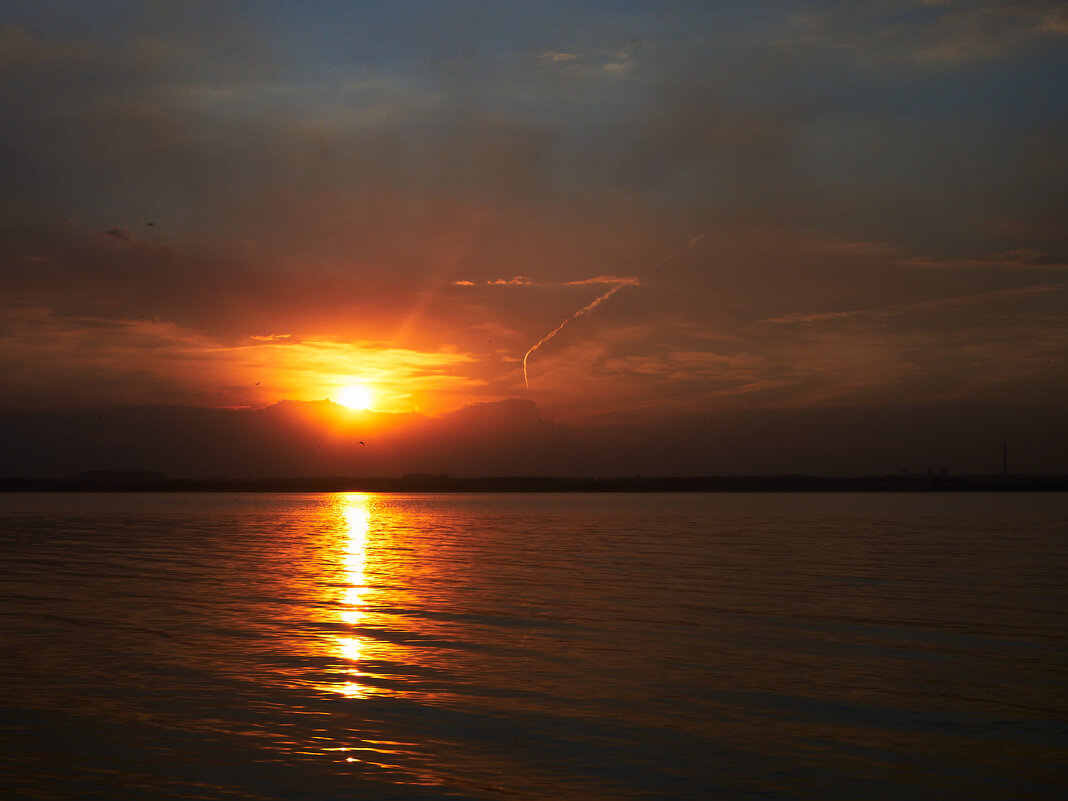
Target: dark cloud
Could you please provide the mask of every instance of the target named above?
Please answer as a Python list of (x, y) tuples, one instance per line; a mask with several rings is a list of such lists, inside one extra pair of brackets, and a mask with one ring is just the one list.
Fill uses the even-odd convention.
[(511, 400), (498, 403), (470, 405), (438, 418), (351, 412), (331, 403), (282, 403), (258, 410), (191, 409), (162, 406), (113, 409), (102, 407), (43, 412), (0, 412), (1, 475), (61, 476), (92, 469), (128, 469), (119, 466), (149, 464), (174, 476), (206, 477), (219, 474), (234, 477), (358, 475), (400, 475), (414, 471), (463, 475), (552, 474), (576, 454), (577, 446), (567, 429), (542, 419), (531, 401)]
[(792, 35), (796, 43), (831, 49), (840, 55), (847, 55), (859, 62), (883, 61), (911, 63), (926, 69), (955, 69), (965, 65), (1002, 58), (1021, 48), (1055, 46), (1059, 38), (1068, 33), (1068, 15), (1058, 0), (1035, 0), (1028, 2), (1007, 2), (999, 0), (960, 3), (932, 1), (919, 3), (887, 0), (858, 6), (846, 3), (825, 3), (809, 4), (793, 16)]
[(1049, 473), (1064, 469), (1060, 447), (1068, 433), (1066, 419), (1057, 407), (985, 403), (839, 406), (831, 409), (707, 410), (650, 423), (624, 414), (578, 432), (546, 420), (528, 400), (469, 406), (435, 419), (410, 414), (401, 418), (353, 413), (327, 403), (285, 403), (258, 410), (193, 409), (161, 406), (116, 408), (105, 406), (57, 411), (0, 412), (0, 476), (68, 477), (89, 470), (154, 470), (176, 478), (246, 477), (397, 476), (414, 472), (460, 476), (509, 475), (617, 476), (642, 475), (751, 475), (796, 473), (822, 475), (900, 474), (901, 470), (993, 474), (1001, 471), (1002, 442), (1008, 442), (1014, 472)]
[(107, 236), (112, 237), (122, 242), (129, 244), (133, 244), (137, 241), (132, 233), (128, 229), (115, 227), (104, 232)]

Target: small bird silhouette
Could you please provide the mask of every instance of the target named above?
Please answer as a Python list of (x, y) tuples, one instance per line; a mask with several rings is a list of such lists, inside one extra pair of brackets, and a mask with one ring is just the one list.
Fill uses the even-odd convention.
[(366, 446), (364, 441), (360, 441), (359, 444), (363, 445), (361, 446)]

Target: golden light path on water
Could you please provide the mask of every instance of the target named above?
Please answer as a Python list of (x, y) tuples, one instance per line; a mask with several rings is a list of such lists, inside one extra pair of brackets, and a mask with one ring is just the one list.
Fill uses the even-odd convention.
[[(388, 694), (386, 690), (368, 683), (367, 679), (374, 675), (361, 669), (361, 660), (368, 659), (366, 639), (347, 631), (352, 627), (366, 625), (368, 596), (371, 591), (368, 582), (368, 557), (375, 508), (375, 496), (361, 493), (343, 493), (332, 496), (327, 516), (328, 528), (326, 562), (334, 567), (334, 577), (324, 583), (330, 590), (324, 599), (326, 608), (333, 610), (334, 622), (347, 632), (333, 636), (327, 647), (327, 655), (340, 662), (341, 667), (334, 681), (319, 685), (320, 689), (352, 699), (364, 699), (373, 695)], [(398, 769), (398, 760), (418, 754), (418, 748), (414, 743), (402, 742), (391, 738), (369, 737), (365, 733), (355, 741), (342, 745), (319, 745), (322, 752), (340, 755), (348, 763), (361, 763), (389, 770)], [(409, 765), (404, 783), (432, 784), (438, 781), (437, 777), (424, 775), (416, 765)]]
[[(369, 496), (355, 493), (338, 496), (339, 511), (342, 523), (342, 541), (343, 553), (341, 560), (344, 573), (344, 583), (339, 600), (341, 605), (340, 617), (342, 622), (350, 626), (358, 626), (364, 618), (365, 610), (367, 550), (371, 519)], [(348, 670), (349, 680), (335, 690), (346, 696), (361, 698), (368, 694), (367, 688), (358, 681), (361, 675), (359, 667), (362, 643), (359, 637), (347, 634), (337, 637), (338, 655), (351, 665)]]
[(390, 668), (419, 661), (419, 656), (392, 637), (374, 635), (391, 627), (389, 608), (413, 602), (408, 584), (417, 580), (410, 560), (404, 556), (410, 549), (397, 543), (398, 532), (410, 524), (406, 514), (376, 494), (352, 492), (324, 495), (310, 522), (310, 547), (298, 580), (308, 591), (306, 613), (315, 632), (312, 637), (299, 636), (293, 647), (321, 664), (324, 670), (312, 684), (316, 689), (351, 698), (407, 694)]

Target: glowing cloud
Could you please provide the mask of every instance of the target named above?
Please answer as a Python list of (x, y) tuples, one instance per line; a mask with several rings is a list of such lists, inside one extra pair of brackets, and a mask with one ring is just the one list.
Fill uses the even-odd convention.
[(627, 285), (640, 285), (640, 279), (635, 277), (621, 276), (598, 276), (591, 278), (566, 282), (566, 286), (572, 286), (598, 284), (605, 284), (614, 285), (618, 284)]
[[(486, 280), (484, 283), (491, 286), (532, 286), (537, 285), (528, 276), (518, 275), (508, 279), (500, 278), (492, 280)], [(467, 280), (456, 280), (451, 283), (456, 286), (478, 286), (478, 282)]]
[(0, 352), (0, 371), (18, 378), (19, 395), (8, 395), (24, 403), (52, 406), (61, 402), (73, 382), (89, 402), (172, 403), (221, 407), (262, 406), (283, 400), (315, 401), (336, 396), (338, 388), (358, 383), (374, 388), (373, 408), (380, 412), (437, 411), (485, 385), (471, 374), (476, 358), (453, 349), (417, 350), (370, 341), (339, 341), (324, 337), (300, 337), (288, 334), (254, 335), (235, 345), (168, 321), (139, 319), (110, 320), (91, 316), (63, 317), (45, 309), (22, 309), (0, 316), (0, 322), (8, 331), (33, 344), (15, 354)]

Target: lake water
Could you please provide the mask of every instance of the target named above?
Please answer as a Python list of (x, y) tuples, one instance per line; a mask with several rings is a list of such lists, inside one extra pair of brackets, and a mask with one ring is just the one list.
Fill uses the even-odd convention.
[(376, 494), (198, 494), (0, 495), (0, 798), (33, 799), (828, 799), (1059, 798), (1068, 790), (1068, 494), (942, 494), (380, 495)]

